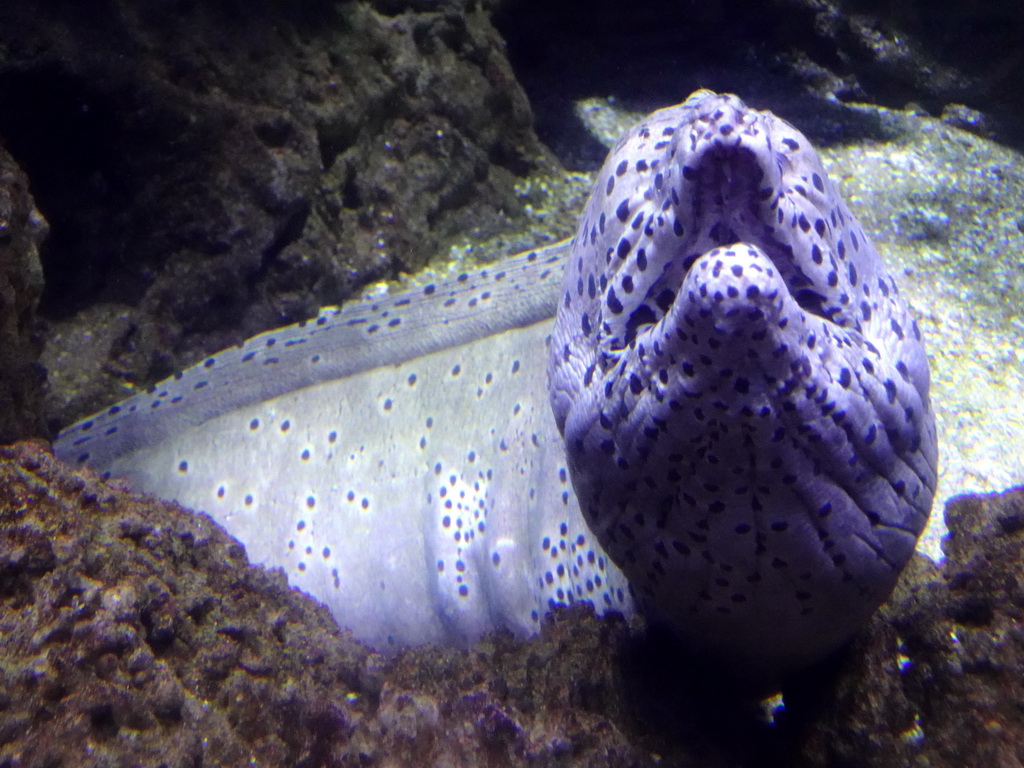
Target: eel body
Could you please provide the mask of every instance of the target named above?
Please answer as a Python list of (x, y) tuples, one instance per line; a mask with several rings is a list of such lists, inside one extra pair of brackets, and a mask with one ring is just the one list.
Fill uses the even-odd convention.
[(54, 442), (57, 457), (130, 481), (130, 486), (208, 513), (245, 545), (251, 561), (284, 569), (290, 582), (325, 603), (342, 626), (381, 651), (432, 642), (468, 647), (489, 629), (505, 628), (522, 637), (533, 634), (552, 605), (590, 599), (599, 610), (632, 611), (628, 586), (586, 529), (568, 479), (563, 448), (547, 403), (545, 351), (569, 244), (564, 242), (446, 282), (328, 311), (316, 319), (262, 334), (69, 428)]
[(466, 646), (496, 627), (528, 637), (552, 605), (588, 600), (601, 612), (642, 610), (671, 627), (688, 646), (773, 673), (807, 664), (845, 641), (889, 593), (927, 518), (935, 486), (936, 443), (921, 336), (877, 254), (827, 178), (805, 137), (775, 116), (747, 109), (737, 98), (703, 91), (642, 121), (609, 154), (575, 238), (451, 280), (320, 314), (319, 318), (258, 336), (65, 430), (54, 444), (59, 458), (129, 480), (134, 487), (209, 513), (245, 544), (252, 561), (284, 568), (291, 582), (327, 604), (342, 625), (382, 650), (433, 641)]
[(623, 569), (642, 610), (666, 624), (693, 649), (751, 669), (785, 672), (821, 657), (847, 640), (890, 593), (928, 519), (936, 486), (938, 445), (929, 394), (929, 371), (920, 332), (884, 263), (832, 184), (805, 136), (771, 113), (750, 110), (735, 96), (698, 92), (682, 105), (654, 113), (623, 138), (604, 164), (570, 254), (550, 352), (551, 401), (585, 519), (613, 561)]

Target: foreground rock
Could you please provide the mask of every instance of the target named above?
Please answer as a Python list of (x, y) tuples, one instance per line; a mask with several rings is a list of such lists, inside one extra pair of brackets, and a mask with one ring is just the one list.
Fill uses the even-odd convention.
[(825, 714), (810, 726), (803, 756), (807, 765), (893, 766), (1024, 765), (1024, 647), (1024, 487), (1001, 494), (954, 497), (947, 506), (946, 519), (952, 536), (943, 543), (947, 558), (940, 574), (931, 568), (921, 568), (903, 580), (896, 593), (854, 645), (841, 668)]
[(40, 445), (24, 443), (0, 451), (0, 739), (0, 765), (86, 766), (106, 764), (231, 765), (459, 764), (464, 765), (757, 765), (840, 766), (1019, 764), (1023, 761), (1024, 636), (1018, 624), (1024, 600), (1024, 491), (954, 500), (947, 511), (953, 536), (942, 572), (919, 557), (893, 597), (845, 654), (787, 687), (784, 710), (770, 726), (754, 696), (721, 690), (720, 680), (697, 675), (664, 644), (617, 618), (600, 620), (581, 607), (557, 613), (539, 638), (523, 643), (497, 635), (471, 653), (426, 647), (389, 660), (350, 640), (321, 606), (286, 586), (282, 574), (248, 566), (243, 548), (205, 516), (127, 492), (59, 464)]

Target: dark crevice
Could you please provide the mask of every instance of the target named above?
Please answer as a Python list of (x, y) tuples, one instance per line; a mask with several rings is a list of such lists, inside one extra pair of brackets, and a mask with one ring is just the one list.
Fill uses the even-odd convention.
[(834, 0), (825, 4), (808, 0), (771, 0), (755, 3), (646, 3), (625, 7), (611, 0), (568, 0), (540, 5), (523, 0), (506, 0), (493, 20), (508, 43), (508, 56), (532, 103), (538, 134), (569, 168), (596, 169), (604, 155), (594, 146), (572, 108), (577, 99), (614, 97), (622, 107), (642, 112), (678, 102), (698, 87), (739, 93), (749, 104), (795, 118), (793, 100), (814, 99), (816, 108), (835, 112), (842, 130), (850, 119), (855, 123), (845, 136), (861, 136), (854, 110), (842, 110), (842, 101), (866, 101), (897, 109), (914, 102), (938, 117), (948, 103), (963, 103), (984, 113), (987, 132), (1005, 143), (1022, 144), (1024, 96), (1018, 86), (1024, 71), (1024, 18), (1017, 0), (968, 5), (954, 1), (893, 3), (880, 0)]
[(357, 133), (355, 127), (340, 120), (320, 121), (316, 126), (316, 132), (321, 165), (325, 171), (332, 167), (336, 159), (352, 146), (355, 141)]
[(97, 230), (102, 227), (98, 210), (119, 210), (130, 196), (130, 186), (121, 173), (117, 157), (122, 148), (112, 99), (92, 91), (86, 83), (54, 67), (27, 72), (11, 71), (0, 77), (0, 104), (8, 105), (0, 111), (0, 133), (6, 146), (31, 179), (31, 191), (40, 210), (50, 225), (50, 236), (44, 244), (42, 253), (46, 282), (41, 311), (61, 316), (76, 310), (83, 297), (91, 295), (102, 285), (113, 256), (108, 253), (95, 253), (83, 259), (82, 251), (89, 251)]
[(643, 112), (680, 101), (697, 86), (736, 91), (735, 72), (768, 69), (767, 42), (753, 44), (744, 41), (775, 39), (775, 45), (784, 46), (796, 38), (811, 39), (812, 14), (798, 7), (773, 15), (772, 24), (766, 24), (764, 4), (678, 4), (651, 3), (631, 6), (628, 11), (612, 0), (570, 0), (542, 5), (510, 0), (494, 16), (494, 22), (507, 41), (509, 58), (534, 107), (537, 133), (570, 169), (596, 168), (607, 151), (591, 137), (574, 113), (574, 101), (589, 97), (613, 97), (623, 107)]

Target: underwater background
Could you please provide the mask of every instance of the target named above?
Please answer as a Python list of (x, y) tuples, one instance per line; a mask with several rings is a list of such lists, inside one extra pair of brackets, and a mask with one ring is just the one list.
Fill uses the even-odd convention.
[[(0, 453), (0, 765), (278, 764), (949, 765), (1024, 762), (1021, 713), (1022, 491), (945, 501), (959, 494), (997, 493), (1024, 482), (1024, 130), (1024, 13), (1011, 1), (984, 4), (775, 1), (738, 5), (490, 2), (104, 3), (92, 6), (10, 1), (0, 15), (0, 442), (27, 440)], [(682, 100), (698, 86), (729, 91), (796, 124), (811, 140), (907, 296), (926, 333), (940, 438), (941, 483), (929, 533), (893, 597), (841, 658), (785, 691), (785, 710), (767, 715), (754, 699), (725, 695), (635, 626), (578, 608), (558, 613), (539, 639), (519, 644), (501, 635), (472, 652), (420, 648), (389, 661), (345, 638), (324, 609), (287, 588), (281, 575), (246, 566), (243, 551), (209, 520), (60, 466), (38, 446), (56, 430), (253, 334), (315, 315), (318, 308), (415, 280), (432, 280), (570, 235), (606, 150), (641, 114)], [(941, 549), (945, 522), (957, 535)]]

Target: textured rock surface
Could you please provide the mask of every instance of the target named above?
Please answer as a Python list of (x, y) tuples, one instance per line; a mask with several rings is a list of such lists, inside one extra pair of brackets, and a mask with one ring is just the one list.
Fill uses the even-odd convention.
[[(502, 42), (483, 11), (456, 1), (422, 10), (376, 9), (368, 3), (311, 2), (292, 7), (269, 2), (148, 4), (114, 1), (88, 13), (62, 4), (44, 6), (19, 0), (0, 7), (0, 135), (29, 176), (36, 201), (53, 228), (45, 259), (48, 281), (43, 311), (52, 320), (46, 364), (53, 372), (50, 416), (65, 422), (119, 397), (127, 380), (142, 385), (256, 332), (311, 315), (321, 305), (337, 303), (367, 281), (419, 267), (457, 233), (477, 237), (506, 227), (518, 209), (512, 184), (545, 156), (532, 130), (530, 108), (504, 56)], [(104, 370), (100, 378), (84, 376), (82, 367)]]
[(951, 536), (944, 544), (948, 559), (938, 575), (926, 567), (901, 582), (896, 594), (874, 619), (868, 632), (863, 633), (842, 665), (834, 695), (825, 713), (808, 730), (804, 759), (807, 765), (860, 766), (920, 765), (949, 766), (972, 764), (1009, 766), (1024, 765), (1024, 630), (1021, 626), (1024, 596), (1024, 491), (1021, 487), (1002, 494), (955, 497), (945, 509)]
[(787, 687), (785, 712), (769, 727), (753, 699), (720, 691), (715, 678), (699, 680), (671, 648), (642, 637), (642, 626), (577, 610), (559, 611), (538, 638), (520, 645), (497, 635), (472, 653), (424, 648), (387, 662), (338, 631), (326, 610), (286, 586), (282, 575), (247, 566), (243, 549), (206, 518), (169, 504), (136, 497), (58, 464), (38, 445), (25, 443), (0, 451), (0, 741), (0, 766), (84, 766), (117, 764), (250, 765), (535, 765), (884, 766), (1018, 765), (1023, 761), (1024, 633), (1020, 628), (1024, 578), (1024, 489), (991, 497), (962, 497), (949, 504), (949, 560), (942, 571), (918, 557), (890, 602), (838, 660)]
[(37, 327), (36, 310), (43, 288), (43, 275), (38, 249), (47, 232), (46, 222), (36, 208), (28, 188), (28, 179), (11, 157), (0, 145), (0, 372), (0, 443), (39, 434), (43, 431), (42, 410), (44, 372), (36, 364), (43, 343)]
[(116, 756), (127, 764), (195, 765), (201, 760), (223, 765), (239, 764), (256, 754), (264, 764), (279, 764), (328, 750), (327, 739), (344, 744), (360, 711), (344, 695), (372, 676), (372, 655), (341, 638), (328, 615), (288, 588), (283, 577), (247, 567), (244, 550), (208, 521), (172, 505), (141, 502), (84, 477), (59, 471), (43, 451), (23, 443), (20, 450), (0, 453), (0, 532), (0, 621), (4, 638), (0, 711), (0, 762), (9, 765), (96, 765)]
[(1020, 147), (1024, 139), (1020, 118), (1024, 105), (1019, 86), (1022, 66), (1018, 51), (1024, 39), (1024, 20), (1017, 0), (967, 4), (953, 0), (914, 0), (897, 4), (863, 0), (771, 0), (743, 4), (697, 3), (688, 5), (685, 13), (666, 13), (663, 3), (647, 3), (623, 14), (621, 4), (610, 0), (541, 4), (520, 0), (506, 0), (493, 19), (509, 45), (509, 55), (534, 107), (539, 133), (569, 165), (584, 167), (599, 164), (604, 154), (572, 118), (572, 101), (582, 98), (612, 96), (640, 111), (675, 102), (697, 87), (739, 92), (747, 99), (754, 93), (811, 93), (840, 102), (871, 102), (899, 109), (915, 103), (937, 116), (948, 110), (951, 122)]

